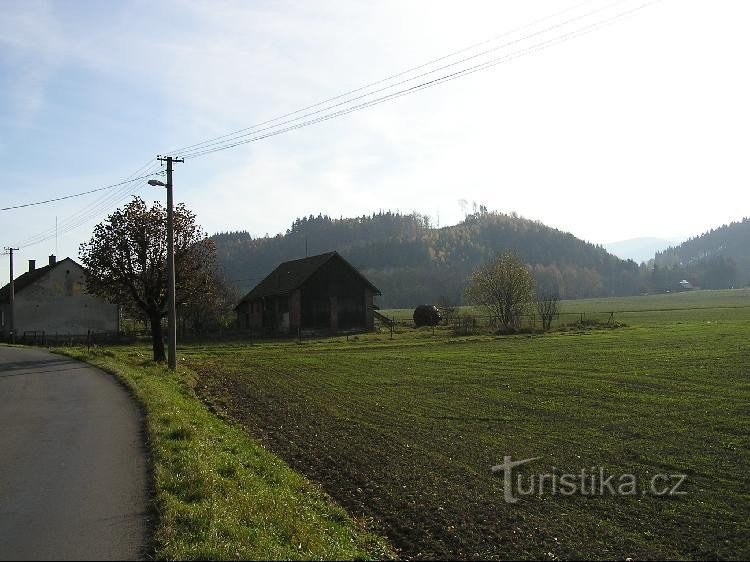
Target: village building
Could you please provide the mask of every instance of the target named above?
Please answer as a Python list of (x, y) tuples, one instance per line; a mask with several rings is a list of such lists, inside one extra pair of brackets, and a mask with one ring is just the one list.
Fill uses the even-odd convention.
[[(86, 292), (84, 268), (69, 257), (58, 262), (52, 254), (47, 265), (37, 268), (34, 260), (29, 260), (29, 269), (14, 280), (14, 321), (16, 340), (31, 339), (37, 342), (41, 336), (49, 339), (75, 336), (85, 336), (91, 333), (117, 333), (119, 324), (118, 306)], [(10, 283), (0, 289), (0, 330), (4, 340), (10, 337)]]
[(335, 251), (310, 257), (284, 262), (275, 269), (242, 299), (236, 307), (238, 327), (265, 334), (295, 334), (299, 331), (326, 332), (373, 330), (374, 326), (374, 297), (382, 293), (356, 269)]
[(681, 290), (693, 290), (698, 288), (688, 281), (684, 279), (679, 282), (679, 283)]

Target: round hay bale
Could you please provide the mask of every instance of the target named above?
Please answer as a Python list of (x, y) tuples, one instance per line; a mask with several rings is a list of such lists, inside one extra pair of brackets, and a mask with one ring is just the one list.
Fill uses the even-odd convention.
[(434, 305), (423, 304), (416, 307), (413, 314), (413, 318), (414, 322), (417, 327), (426, 326), (433, 326), (438, 325), (441, 319), (441, 314), (439, 309)]

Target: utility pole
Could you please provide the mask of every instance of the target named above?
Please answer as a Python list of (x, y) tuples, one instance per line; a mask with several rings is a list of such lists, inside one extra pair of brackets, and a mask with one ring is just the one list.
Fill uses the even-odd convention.
[(166, 187), (167, 191), (167, 253), (168, 305), (168, 367), (172, 370), (176, 370), (176, 308), (175, 285), (174, 244), (173, 199), (173, 183), (172, 179), (173, 163), (183, 163), (184, 159), (174, 158), (170, 156), (164, 157), (158, 156), (158, 160), (167, 163)]
[(19, 248), (7, 247), (4, 249), (8, 252), (10, 261), (9, 274), (10, 278), (9, 287), (9, 322), (11, 339), (11, 343), (14, 344), (15, 340), (14, 306), (15, 297), (14, 296), (14, 277), (13, 256), (13, 252), (18, 250)]

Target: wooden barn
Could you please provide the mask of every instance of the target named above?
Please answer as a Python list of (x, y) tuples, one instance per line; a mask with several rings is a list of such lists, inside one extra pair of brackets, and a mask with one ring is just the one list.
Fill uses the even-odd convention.
[(327, 253), (282, 263), (243, 298), (236, 307), (238, 327), (268, 334), (296, 334), (298, 330), (334, 332), (341, 331), (372, 330), (374, 326), (373, 308), (375, 295), (381, 295), (380, 291), (349, 263), (336, 252)]

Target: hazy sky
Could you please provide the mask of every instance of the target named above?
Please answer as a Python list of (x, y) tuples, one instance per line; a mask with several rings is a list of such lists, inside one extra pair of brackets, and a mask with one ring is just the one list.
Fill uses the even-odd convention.
[[(695, 234), (749, 214), (750, 80), (748, 71), (750, 2), (666, 0), (635, 10), (649, 1), (570, 2), (520, 1), (285, 1), (137, 2), (0, 0), (0, 207), (57, 197), (119, 182), (160, 153), (227, 133), (307, 106), (546, 18), (535, 24), (443, 61), (447, 63), (493, 48), (490, 53), (427, 78), (504, 56), (619, 13), (637, 10), (598, 30), (423, 91), (322, 123), (188, 161), (175, 167), (176, 200), (185, 202), (208, 232), (244, 229), (256, 235), (285, 231), (297, 216), (325, 213), (339, 218), (388, 209), (427, 214), (444, 226), (463, 218), (460, 199), (539, 220), (597, 244), (639, 236), (672, 237)], [(59, 223), (69, 225), (74, 212), (97, 211), (77, 228), (59, 235), (57, 255), (76, 257), (78, 244), (89, 237), (93, 225), (134, 193), (164, 200), (163, 189), (144, 186), (145, 182), (50, 205), (0, 212), (0, 245), (25, 242)], [(17, 270), (24, 271), (28, 257), (44, 262), (55, 249), (55, 238), (19, 250)], [(7, 258), (2, 258), (0, 276), (7, 280)]]

